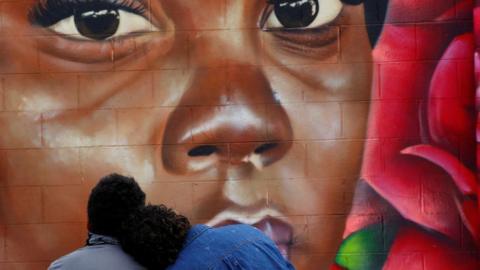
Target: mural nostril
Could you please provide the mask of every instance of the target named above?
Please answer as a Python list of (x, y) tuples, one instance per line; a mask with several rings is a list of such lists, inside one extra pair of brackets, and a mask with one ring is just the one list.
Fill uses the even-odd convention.
[(203, 145), (192, 148), (188, 153), (188, 155), (191, 157), (204, 156), (208, 156), (218, 151), (218, 149), (216, 146), (212, 145)]
[(254, 152), (256, 154), (260, 154), (265, 152), (271, 149), (276, 147), (279, 144), (277, 143), (264, 143), (255, 149)]

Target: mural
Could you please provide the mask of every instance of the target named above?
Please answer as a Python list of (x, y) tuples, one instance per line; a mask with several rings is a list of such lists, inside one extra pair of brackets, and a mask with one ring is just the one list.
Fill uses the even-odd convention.
[(0, 269), (44, 269), (55, 258), (82, 245), (86, 236), (86, 199), (90, 189), (100, 177), (112, 171), (132, 175), (141, 183), (151, 203), (165, 203), (197, 222), (216, 226), (237, 223), (253, 224), (270, 236), (299, 270), (338, 269), (360, 270), (433, 269), (479, 269), (480, 215), (477, 151), (477, 97), (475, 92), (480, 60), (475, 52), (478, 39), (475, 5), (472, 0), (91, 0), (0, 0)]

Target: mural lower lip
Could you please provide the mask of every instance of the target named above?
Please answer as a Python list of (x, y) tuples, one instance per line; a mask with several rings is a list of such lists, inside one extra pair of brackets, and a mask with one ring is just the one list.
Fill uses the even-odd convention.
[[(257, 228), (267, 235), (268, 237), (272, 239), (283, 256), (288, 259), (290, 254), (290, 249), (292, 242), (293, 234), (293, 230), (292, 226), (285, 222), (281, 220), (270, 217), (265, 217), (259, 221), (254, 224), (248, 224)], [(216, 227), (220, 227), (235, 224), (241, 224), (243, 223), (233, 220), (226, 220), (213, 226)]]

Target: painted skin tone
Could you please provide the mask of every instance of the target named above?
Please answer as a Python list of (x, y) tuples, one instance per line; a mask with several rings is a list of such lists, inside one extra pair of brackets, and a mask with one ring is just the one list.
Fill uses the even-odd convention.
[(217, 226), (233, 223), (247, 223), (258, 227), (275, 240), (282, 253), (292, 260), (297, 269), (328, 269), (341, 242), (344, 225), (360, 170), (366, 131), (372, 77), (371, 48), (364, 24), (363, 5), (351, 6), (336, 0), (320, 0), (321, 7), (312, 23), (300, 29), (286, 29), (265, 1), (201, 0), (134, 2), (135, 11), (119, 9), (119, 27), (111, 37), (88, 37), (78, 31), (72, 15), (50, 25), (32, 17), (32, 9), (39, 1), (7, 2), (2, 5), (0, 71), (3, 82), (0, 119), (2, 134), (0, 141), (0, 182), (6, 195), (1, 202), (2, 218), (11, 252), (7, 250), (7, 261), (48, 261), (78, 246), (83, 241), (85, 222), (84, 205), (89, 190), (98, 178), (113, 171), (133, 175), (142, 185), (152, 203), (165, 203), (177, 209), (196, 222)]

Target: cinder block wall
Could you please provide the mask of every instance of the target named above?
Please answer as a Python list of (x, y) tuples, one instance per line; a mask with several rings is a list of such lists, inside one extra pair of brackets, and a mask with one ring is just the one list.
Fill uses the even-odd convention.
[[(93, 1), (31, 0), (0, 0), (0, 270), (45, 269), (53, 259), (84, 245), (87, 231), (86, 203), (91, 187), (104, 175), (115, 171), (135, 177), (147, 194), (148, 202), (168, 204), (195, 222), (217, 226), (233, 223), (250, 223), (267, 233), (300, 270), (329, 269), (335, 263), (347, 269), (478, 269), (478, 250), (473, 236), (480, 233), (456, 202), (479, 200), (472, 190), (477, 176), (475, 128), (476, 122), (474, 68), (473, 0), (370, 0), (364, 1), (317, 0), (303, 1), (197, 0)], [(479, 216), (480, 210), (474, 209), (469, 217)]]

